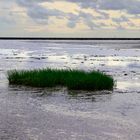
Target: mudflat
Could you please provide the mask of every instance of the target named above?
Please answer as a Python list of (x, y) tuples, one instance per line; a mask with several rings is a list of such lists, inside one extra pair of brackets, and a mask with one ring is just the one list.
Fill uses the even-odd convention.
[[(109, 139), (116, 140), (120, 139), (125, 140), (140, 140), (140, 95), (140, 41), (138, 40), (121, 41), (117, 40), (112, 41), (112, 40), (103, 41), (98, 40), (91, 41), (87, 40), (83, 41), (69, 40), (50, 40), (45, 41), (15, 40), (0, 40), (0, 97), (0, 139), (14, 140), (17, 139), (36, 139), (47, 140), (45, 139), (54, 140), (59, 139), (63, 140), (65, 139), (72, 140), (70, 139), (82, 140), (101, 139), (99, 140)], [(116, 86), (111, 94), (108, 94), (108, 91), (102, 91), (99, 93), (90, 91), (69, 91), (65, 88), (33, 88), (21, 86), (9, 86), (7, 78), (7, 71), (15, 69), (19, 70), (24, 69), (39, 69), (42, 68), (62, 68), (67, 69), (71, 68), (89, 71), (92, 70), (99, 70), (113, 76), (116, 81)], [(78, 92), (78, 94), (74, 93)]]

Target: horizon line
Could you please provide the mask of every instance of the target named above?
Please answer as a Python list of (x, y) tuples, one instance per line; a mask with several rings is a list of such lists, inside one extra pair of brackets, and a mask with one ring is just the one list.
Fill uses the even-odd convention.
[(140, 38), (100, 38), (96, 37), (98, 38), (88, 37), (0, 37), (0, 40), (140, 40)]

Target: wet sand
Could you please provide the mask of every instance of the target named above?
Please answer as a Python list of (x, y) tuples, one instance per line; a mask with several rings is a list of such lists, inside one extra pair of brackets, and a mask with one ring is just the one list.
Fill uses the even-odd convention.
[[(47, 140), (66, 140), (89, 140), (98, 139), (103, 140), (107, 139), (116, 140), (133, 140), (131, 139), (139, 140), (140, 138), (140, 75), (140, 45), (139, 41), (55, 41), (8, 41), (0, 40), (0, 56), (1, 60), (0, 65), (0, 129), (0, 139), (13, 140)], [(105, 72), (110, 75), (113, 75), (116, 81), (116, 86), (111, 94), (107, 94), (107, 92), (103, 92), (98, 95), (97, 93), (84, 91), (79, 91), (77, 96), (75, 95), (75, 91), (68, 91), (64, 88), (47, 89), (41, 89), (18, 86), (9, 86), (6, 76), (7, 70), (16, 69), (24, 69), (47, 68), (45, 67), (62, 68), (68, 68), (83, 69), (87, 71), (95, 69)]]

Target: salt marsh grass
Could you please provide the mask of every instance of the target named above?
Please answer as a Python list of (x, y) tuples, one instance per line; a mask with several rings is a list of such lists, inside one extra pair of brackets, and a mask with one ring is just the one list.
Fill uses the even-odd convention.
[(60, 69), (62, 70), (56, 69), (40, 69), (38, 70), (19, 70), (21, 71), (16, 70), (8, 71), (8, 76), (9, 84), (18, 85), (22, 85), (34, 87), (52, 87), (61, 86), (69, 88), (67, 89), (78, 90), (93, 90), (91, 91), (98, 90), (112, 90), (114, 85), (114, 81), (112, 77), (105, 74), (104, 73), (95, 71), (87, 72), (80, 70), (68, 70)]

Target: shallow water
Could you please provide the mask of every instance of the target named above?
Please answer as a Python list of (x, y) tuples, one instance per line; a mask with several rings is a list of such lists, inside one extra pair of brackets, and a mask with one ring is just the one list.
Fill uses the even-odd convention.
[[(0, 139), (19, 140), (47, 140), (45, 139), (54, 140), (91, 140), (96, 139), (104, 140), (108, 139), (115, 140), (121, 139), (122, 140), (133, 140), (131, 139), (140, 140), (140, 70), (140, 41), (5, 41), (1, 40), (0, 43), (0, 118)], [(111, 94), (105, 91), (100, 93), (100, 95), (96, 92), (78, 91), (77, 96), (74, 91), (68, 91), (65, 88), (45, 89), (32, 88), (19, 86), (9, 86), (6, 76), (7, 70), (18, 69), (24, 69), (47, 68), (45, 67), (62, 68), (66, 68), (83, 69), (87, 71), (95, 69), (105, 72), (115, 78), (116, 82), (116, 86)]]

